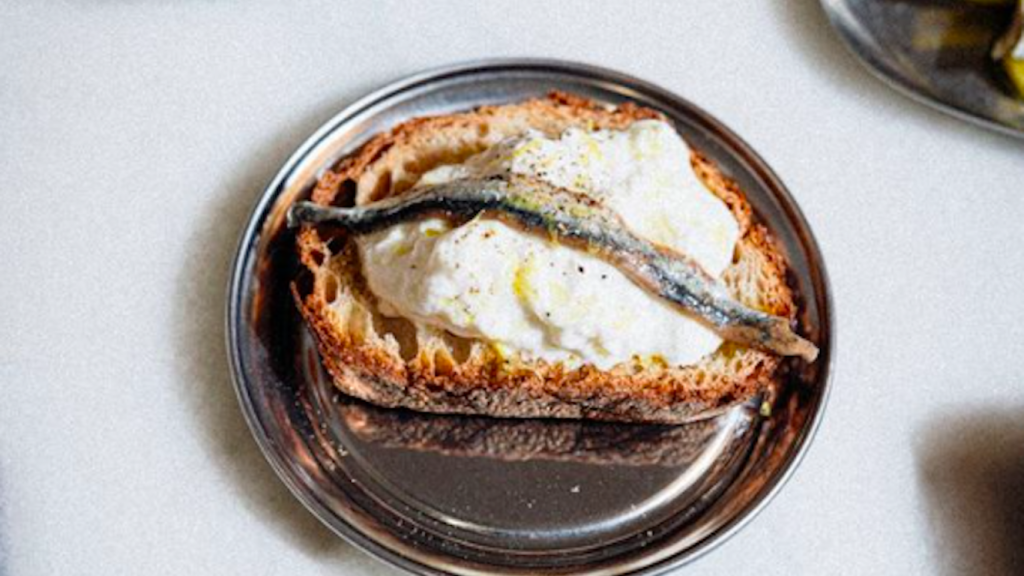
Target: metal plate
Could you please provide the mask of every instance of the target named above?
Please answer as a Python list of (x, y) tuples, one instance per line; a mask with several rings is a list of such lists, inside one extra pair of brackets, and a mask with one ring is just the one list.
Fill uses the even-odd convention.
[(1014, 97), (1012, 90), (989, 54), (994, 40), (1008, 28), (1012, 18), (1013, 7), (985, 5), (966, 1), (934, 0), (822, 0), (822, 4), (839, 35), (854, 54), (878, 77), (912, 98), (959, 118), (1017, 137), (1024, 137), (1024, 102)]
[[(827, 279), (815, 241), (795, 203), (769, 168), (736, 136), (692, 104), (655, 86), (608, 70), (556, 61), (516, 60), (464, 64), (418, 75), (391, 85), (353, 104), (314, 134), (285, 165), (259, 201), (242, 236), (230, 286), (227, 333), (237, 392), (246, 418), (263, 452), (291, 491), (325, 524), (358, 546), (398, 566), (423, 574), (536, 573), (632, 574), (662, 571), (697, 556), (736, 530), (774, 494), (803, 454), (819, 421), (827, 392), (832, 353), (832, 313)], [(309, 192), (319, 173), (377, 133), (414, 116), (449, 113), (482, 105), (507, 103), (545, 94), (555, 88), (613, 104), (631, 101), (663, 111), (692, 145), (706, 153), (743, 186), (757, 213), (783, 242), (793, 269), (793, 281), (805, 300), (803, 322), (822, 351), (813, 369), (793, 374), (776, 396), (771, 417), (761, 416), (758, 402), (735, 407), (711, 418), (677, 427), (435, 416), (380, 409), (339, 396), (323, 373), (315, 349), (298, 316), (288, 286), (296, 271), (292, 234), (283, 227), (285, 208)]]

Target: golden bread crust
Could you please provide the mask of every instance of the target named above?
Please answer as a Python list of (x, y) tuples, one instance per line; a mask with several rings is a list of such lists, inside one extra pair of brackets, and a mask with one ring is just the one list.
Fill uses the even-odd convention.
[[(293, 292), (300, 311), (316, 338), (323, 362), (341, 391), (378, 405), (429, 412), (481, 414), (506, 417), (543, 417), (679, 423), (752, 397), (774, 381), (781, 359), (772, 354), (727, 343), (695, 365), (675, 367), (628, 361), (604, 372), (589, 365), (573, 368), (545, 362), (506, 358), (484, 343), (465, 340), (428, 328), (380, 317), (374, 297), (365, 287), (352, 241), (343, 235), (327, 238), (309, 226), (298, 233), (299, 256), (312, 281), (305, 292), (294, 283)], [(440, 164), (459, 162), (507, 137), (532, 129), (554, 136), (573, 126), (619, 130), (640, 119), (663, 118), (658, 112), (628, 104), (611, 109), (569, 94), (553, 93), (547, 97), (516, 104), (484, 107), (470, 112), (410, 120), (374, 138), (321, 177), (311, 196), (315, 202), (327, 205), (363, 204), (410, 188), (422, 173)], [(733, 263), (721, 278), (734, 296), (749, 306), (792, 319), (796, 313), (793, 291), (786, 284), (786, 262), (767, 229), (757, 222), (740, 188), (703, 155), (695, 151), (689, 160), (700, 178), (731, 210), (739, 223), (741, 236)]]

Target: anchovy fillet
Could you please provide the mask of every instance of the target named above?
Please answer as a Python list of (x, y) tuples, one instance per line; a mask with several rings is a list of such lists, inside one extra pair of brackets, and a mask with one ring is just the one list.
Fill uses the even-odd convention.
[(479, 216), (494, 218), (522, 231), (545, 237), (594, 255), (613, 265), (644, 290), (670, 302), (720, 335), (723, 339), (789, 356), (798, 356), (812, 363), (818, 354), (817, 346), (793, 332), (788, 320), (749, 308), (731, 298), (720, 284), (695, 262), (677, 251), (648, 241), (632, 233), (618, 215), (593, 198), (525, 176), (511, 175), (484, 179), (469, 179), (414, 189), (407, 193), (353, 208), (326, 207), (310, 202), (298, 202), (288, 212), (289, 225), (308, 224), (331, 224), (358, 235), (372, 233), (403, 222), (435, 216), (460, 224)]

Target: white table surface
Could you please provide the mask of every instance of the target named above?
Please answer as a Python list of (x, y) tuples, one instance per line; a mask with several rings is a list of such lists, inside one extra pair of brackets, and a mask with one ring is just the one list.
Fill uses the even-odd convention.
[(390, 574), (395, 573), (333, 536), (294, 500), (264, 462), (242, 420), (230, 383), (223, 341), (224, 290), (235, 242), (256, 196), (293, 149), (322, 122), (357, 97), (398, 77), (437, 65), (490, 56), (541, 56), (581, 60), (622, 70), (660, 84), (702, 105), (747, 139), (787, 181), (818, 236), (833, 280), (839, 328), (837, 372), (826, 419), (802, 467), (771, 505), (740, 534), (682, 571), (691, 574), (1022, 574), (1024, 566), (1024, 143), (977, 129), (915, 105), (869, 77), (833, 38), (815, 1), (553, 2), (349, 2), (133, 1), (20, 2), (0, 1), (0, 530), (0, 575), (100, 574)]

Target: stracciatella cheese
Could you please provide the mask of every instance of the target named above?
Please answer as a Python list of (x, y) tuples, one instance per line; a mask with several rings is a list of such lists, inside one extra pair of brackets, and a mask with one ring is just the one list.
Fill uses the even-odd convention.
[[(450, 331), (456, 335), (490, 341), (501, 351), (557, 362), (591, 363), (603, 369), (636, 357), (686, 366), (717, 349), (722, 339), (665, 302), (638, 287), (613, 266), (591, 255), (515, 230), (495, 220), (480, 218), (454, 228), (439, 218), (401, 224), (358, 239), (362, 267), (370, 290), (379, 298), (381, 314), (401, 317)], [(437, 184), (459, 179), (507, 173), (525, 174), (596, 197), (620, 215), (629, 228), (639, 235), (683, 252), (716, 277), (731, 263), (740, 230), (729, 209), (700, 182), (689, 164), (689, 149), (672, 127), (662, 121), (646, 120), (620, 131), (570, 129), (554, 140), (535, 133), (504, 141), (458, 165), (441, 166), (423, 175), (418, 185)]]

